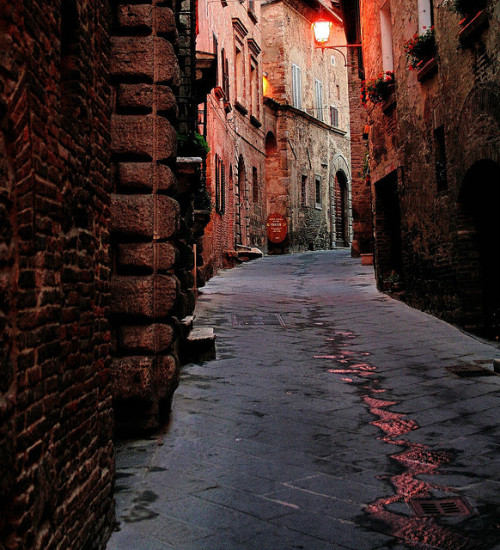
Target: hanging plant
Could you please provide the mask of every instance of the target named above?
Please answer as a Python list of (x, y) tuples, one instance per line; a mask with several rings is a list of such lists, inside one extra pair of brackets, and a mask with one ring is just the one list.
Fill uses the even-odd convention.
[(372, 104), (384, 103), (389, 98), (394, 89), (395, 83), (394, 72), (390, 71), (382, 72), (377, 78), (362, 81), (361, 86), (361, 104), (366, 107), (369, 100)]
[(205, 158), (209, 152), (210, 148), (205, 138), (200, 133), (195, 132), (191, 135), (178, 133), (177, 137), (178, 141), (178, 156), (197, 156)]
[(486, 0), (445, 0), (444, 5), (449, 9), (464, 16), (474, 15), (486, 7)]
[(412, 38), (404, 43), (404, 49), (408, 62), (408, 67), (411, 71), (419, 69), (428, 60), (435, 56), (436, 50), (435, 36), (434, 27), (432, 27), (422, 34), (416, 33)]

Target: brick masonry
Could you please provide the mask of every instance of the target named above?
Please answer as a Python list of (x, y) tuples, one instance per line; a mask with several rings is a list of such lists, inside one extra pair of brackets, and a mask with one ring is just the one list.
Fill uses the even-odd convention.
[(110, 387), (110, 327), (107, 319), (110, 302), (110, 239), (108, 225), (110, 202), (109, 142), (110, 92), (107, 77), (108, 26), (109, 14), (105, 5), (89, 1), (47, 3), (15, 0), (0, 3), (0, 330), (0, 547), (9, 549), (104, 548), (113, 523), (112, 491), (114, 468), (112, 437), (113, 414)]
[[(492, 338), (500, 337), (500, 299), (498, 285), (500, 274), (498, 209), (500, 204), (498, 191), (500, 138), (499, 61), (497, 50), (499, 38), (499, 1), (487, 1), (479, 23), (465, 28), (475, 13), (464, 20), (440, 2), (431, 3), (437, 47), (433, 71), (409, 71), (402, 45), (418, 31), (418, 1), (392, 0), (390, 4), (396, 87), (393, 105), (374, 105), (368, 102), (367, 113), (373, 205), (375, 211), (376, 271), (380, 287), (392, 270), (403, 281), (405, 292), (402, 296), (409, 303)], [(373, 78), (382, 71), (380, 12), (383, 2), (347, 1), (342, 2), (353, 22), (354, 6), (360, 4), (364, 63), (367, 78)]]

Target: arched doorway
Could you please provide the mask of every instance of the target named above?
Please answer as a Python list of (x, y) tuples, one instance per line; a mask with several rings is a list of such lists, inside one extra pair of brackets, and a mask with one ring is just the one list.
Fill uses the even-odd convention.
[(466, 173), (463, 181), (459, 198), (460, 207), (457, 232), (459, 239), (458, 253), (460, 269), (459, 284), (466, 328), (478, 332), (491, 339), (500, 339), (500, 170), (500, 165), (490, 160), (479, 160)]
[(348, 181), (344, 171), (338, 171), (335, 176), (335, 230), (336, 234), (335, 245), (343, 247), (348, 246), (349, 242), (349, 219), (348, 196)]

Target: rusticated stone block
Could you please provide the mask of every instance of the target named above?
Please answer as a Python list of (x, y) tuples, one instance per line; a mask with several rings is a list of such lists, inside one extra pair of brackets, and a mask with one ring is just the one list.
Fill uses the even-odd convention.
[(154, 75), (154, 60), (153, 37), (111, 37), (110, 69), (111, 74), (117, 76), (138, 76), (148, 78), (152, 80)]
[(174, 391), (178, 387), (179, 373), (179, 364), (176, 358), (171, 355), (165, 355), (156, 357), (157, 363), (156, 361), (155, 377), (158, 390), (158, 396), (160, 400), (171, 399)]
[(150, 276), (119, 276), (115, 277), (111, 284), (112, 301), (111, 306), (111, 313), (117, 315), (136, 315), (152, 319), (161, 318), (169, 315), (177, 298), (178, 292), (178, 283), (176, 278), (172, 276), (155, 274)]
[(128, 5), (119, 4), (117, 8), (117, 22), (120, 27), (129, 29), (132, 28), (145, 28), (152, 29), (152, 6), (146, 4), (132, 5), (128, 4)]
[(174, 108), (176, 105), (176, 98), (172, 90), (167, 86), (159, 85), (157, 86), (156, 101), (156, 106), (159, 111), (167, 111)]
[(118, 244), (118, 256), (117, 258), (118, 264), (121, 268), (147, 268), (154, 269), (154, 263), (153, 242), (149, 243), (134, 243)]
[(135, 236), (152, 237), (159, 239), (169, 238), (177, 232), (180, 224), (180, 208), (178, 203), (169, 197), (161, 195), (120, 195), (114, 194), (111, 200), (111, 230), (116, 233)]
[(112, 152), (116, 154), (128, 154), (153, 156), (153, 149), (159, 159), (168, 159), (175, 155), (176, 151), (176, 132), (168, 120), (162, 117), (157, 117), (153, 123), (153, 115), (140, 116), (120, 115), (114, 115), (112, 118)]
[(111, 204), (111, 230), (117, 233), (148, 237), (153, 237), (153, 207), (154, 195), (112, 195)]
[[(112, 37), (111, 42), (111, 56), (110, 69), (112, 75), (123, 77), (138, 76), (176, 86), (179, 84), (180, 72), (177, 58), (172, 44), (162, 38), (161, 37)], [(158, 60), (156, 75), (154, 69), (155, 59)]]
[(172, 10), (168, 8), (162, 7), (158, 7), (156, 13), (156, 19), (155, 23), (157, 28), (155, 29), (157, 33), (172, 33), (176, 32), (176, 27), (175, 16)]
[(154, 357), (150, 356), (128, 356), (130, 357), (117, 358), (112, 361), (112, 379), (113, 395), (115, 399), (123, 400), (130, 399), (140, 399), (146, 402), (157, 402), (157, 391), (153, 369), (154, 361)]
[(139, 162), (135, 163), (130, 162), (126, 163), (118, 163), (117, 173), (118, 185), (125, 190), (132, 189), (152, 189), (153, 185), (153, 164), (148, 162)]
[(176, 183), (176, 179), (172, 171), (168, 166), (161, 164), (157, 164), (155, 172), (155, 186), (157, 190), (166, 190)]
[(173, 199), (163, 195), (155, 195), (155, 225), (154, 236), (158, 239), (163, 239), (171, 237), (179, 230), (180, 222), (180, 205)]
[(155, 243), (154, 247), (155, 263), (155, 269), (160, 270), (166, 270), (171, 269), (174, 265), (177, 259), (177, 252), (175, 248), (172, 244), (168, 243)]
[(155, 38), (156, 42), (155, 44), (157, 52), (158, 65), (158, 69), (156, 82), (160, 82), (176, 86), (179, 84), (180, 76), (180, 71), (177, 57), (171, 43), (161, 38)]
[(138, 108), (136, 107), (152, 108), (153, 104), (153, 85), (141, 83), (139, 84), (119, 84), (117, 87), (117, 104), (119, 108)]
[(157, 353), (166, 351), (171, 346), (174, 336), (174, 330), (171, 325), (163, 324), (154, 324), (145, 326), (123, 326), (118, 329), (118, 344), (121, 351), (136, 352), (144, 352)]
[(118, 263), (120, 267), (125, 268), (135, 267), (138, 268), (145, 268), (166, 270), (172, 268), (176, 260), (176, 249), (171, 243), (126, 243), (118, 245)]

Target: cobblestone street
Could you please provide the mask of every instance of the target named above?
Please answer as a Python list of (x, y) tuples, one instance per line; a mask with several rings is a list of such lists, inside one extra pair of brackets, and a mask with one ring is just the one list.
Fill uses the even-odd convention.
[(222, 273), (203, 287), (197, 306), (195, 326), (214, 327), (217, 340), (217, 360), (183, 366), (169, 424), (159, 435), (117, 444), (116, 502), (118, 526), (107, 546), (108, 550), (238, 550), (438, 548), (453, 550), (500, 548), (500, 395), (500, 376), (493, 373), (493, 358), (500, 358), (500, 349), (376, 291), (372, 267), (364, 267), (345, 250), (267, 257)]

